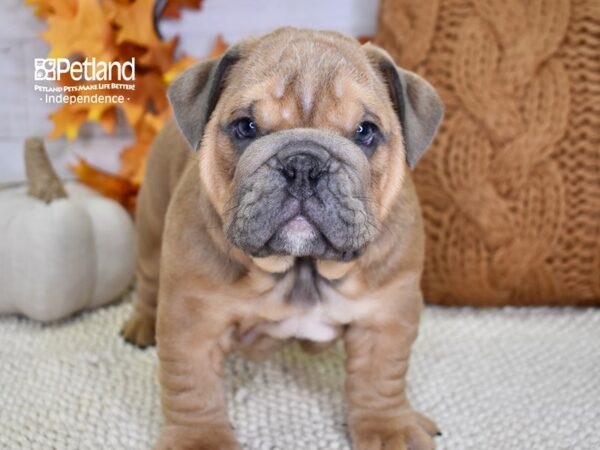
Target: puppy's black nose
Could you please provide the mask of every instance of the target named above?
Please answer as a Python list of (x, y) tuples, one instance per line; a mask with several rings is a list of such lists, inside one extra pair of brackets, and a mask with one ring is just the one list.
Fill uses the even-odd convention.
[(283, 167), (282, 171), (288, 182), (290, 194), (299, 199), (305, 199), (314, 195), (317, 182), (323, 173), (324, 165), (322, 161), (317, 157), (309, 154), (295, 154), (286, 158), (282, 163)]

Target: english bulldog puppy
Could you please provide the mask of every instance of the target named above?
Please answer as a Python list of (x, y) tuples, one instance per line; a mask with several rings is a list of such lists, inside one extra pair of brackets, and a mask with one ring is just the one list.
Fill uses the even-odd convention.
[(156, 449), (234, 450), (240, 448), (228, 421), (223, 383), (223, 360), (229, 352), (240, 350), (252, 356), (264, 356), (287, 340), (298, 339), (306, 350), (317, 351), (342, 338), (347, 356), (346, 390), (349, 428), (355, 450), (433, 450), (436, 424), (411, 408), (406, 396), (406, 376), (411, 346), (417, 335), (422, 301), (420, 281), (424, 257), (424, 236), (422, 218), (410, 172), (429, 145), (444, 114), (441, 102), (433, 87), (416, 74), (397, 67), (384, 50), (338, 33), (286, 28), (233, 45), (222, 57), (200, 62), (182, 73), (170, 86), (169, 97), (176, 118), (159, 134), (151, 148), (137, 210), (138, 256), (137, 283), (138, 301), (122, 332), (127, 340), (143, 347), (157, 342), (164, 423)]

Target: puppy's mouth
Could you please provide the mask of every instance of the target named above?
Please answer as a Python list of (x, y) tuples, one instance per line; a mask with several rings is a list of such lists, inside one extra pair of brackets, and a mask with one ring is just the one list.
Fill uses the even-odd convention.
[(297, 242), (300, 246), (305, 242), (309, 242), (315, 239), (320, 233), (303, 214), (299, 214), (283, 225), (280, 230), (282, 237), (291, 242)]
[(281, 226), (275, 233), (273, 237), (267, 242), (267, 246), (274, 250), (278, 247), (283, 247), (280, 250), (296, 256), (306, 256), (314, 246), (317, 241), (321, 240), (323, 236), (311, 222), (303, 214), (299, 214)]
[(335, 259), (353, 259), (359, 255), (361, 248), (354, 252), (346, 252), (342, 249), (336, 249), (332, 242), (311, 221), (308, 217), (302, 214), (299, 214), (278, 228), (271, 239), (265, 244), (264, 251), (269, 254), (281, 254), (302, 257), (318, 256), (335, 253), (340, 255)]

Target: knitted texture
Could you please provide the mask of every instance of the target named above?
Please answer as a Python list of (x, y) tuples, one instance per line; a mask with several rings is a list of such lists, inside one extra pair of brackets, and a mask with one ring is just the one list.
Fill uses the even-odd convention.
[(600, 304), (600, 3), (596, 0), (382, 0), (377, 43), (387, 49), (398, 64), (421, 74), (439, 90), (446, 107), (446, 117), (434, 144), (417, 167), (414, 176), (423, 207), (428, 239), (424, 289), (427, 300), (444, 304), (500, 305), (511, 304)]
[[(600, 448), (600, 407), (600, 309), (483, 309), (427, 307), (425, 311), (420, 334), (413, 351), (408, 378), (409, 395), (415, 407), (434, 418), (444, 434), (436, 440), (438, 450), (596, 450)], [(161, 419), (155, 348), (140, 350), (123, 342), (117, 333), (131, 310), (130, 302), (82, 314), (49, 326), (14, 317), (0, 317), (0, 449), (59, 450), (149, 450), (158, 435)], [(339, 347), (320, 355), (308, 356), (292, 345), (263, 363), (250, 363), (237, 356), (228, 360), (225, 380), (229, 406), (229, 416), (244, 450), (350, 450), (344, 415), (344, 355)]]

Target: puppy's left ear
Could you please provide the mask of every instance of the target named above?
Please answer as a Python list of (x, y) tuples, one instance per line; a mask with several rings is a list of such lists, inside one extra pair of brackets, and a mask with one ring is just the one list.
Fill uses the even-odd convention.
[(390, 96), (402, 127), (406, 159), (409, 167), (413, 168), (429, 146), (443, 117), (444, 110), (442, 101), (433, 87), (417, 74), (397, 67), (388, 53), (382, 49), (371, 44), (365, 44), (363, 48), (374, 67), (382, 74), (387, 84)]
[(218, 101), (228, 71), (241, 57), (241, 49), (239, 45), (231, 48), (221, 57), (199, 62), (186, 70), (175, 79), (168, 88), (168, 97), (173, 109), (176, 122), (193, 150), (197, 150), (200, 144), (207, 123)]

